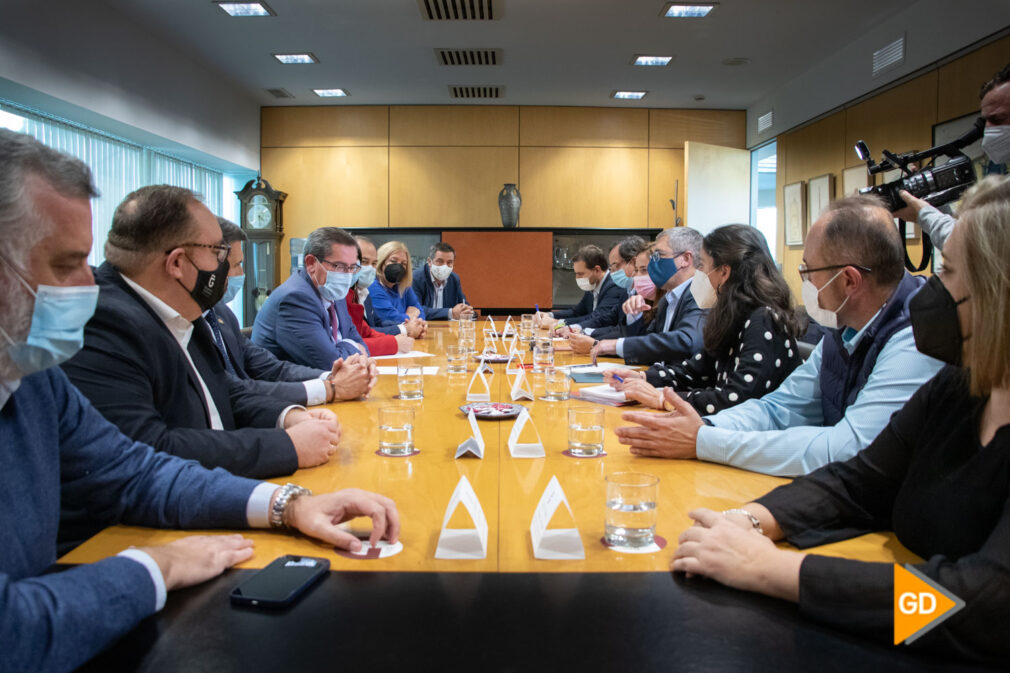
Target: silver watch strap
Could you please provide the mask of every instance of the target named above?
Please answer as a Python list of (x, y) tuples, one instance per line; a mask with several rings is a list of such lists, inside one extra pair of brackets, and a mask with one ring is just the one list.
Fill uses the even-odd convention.
[(723, 515), (734, 514), (739, 514), (747, 517), (750, 521), (755, 531), (763, 535), (764, 533), (763, 529), (758, 518), (751, 513), (743, 509), (737, 508), (729, 509), (722, 512)]
[(290, 501), (304, 495), (312, 495), (310, 490), (292, 483), (287, 483), (279, 489), (278, 493), (271, 506), (269, 520), (271, 527), (276, 528), (285, 528), (284, 516), (285, 510)]

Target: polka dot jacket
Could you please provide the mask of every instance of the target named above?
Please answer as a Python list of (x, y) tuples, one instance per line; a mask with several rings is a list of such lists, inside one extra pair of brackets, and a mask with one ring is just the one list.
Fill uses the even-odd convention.
[(738, 335), (739, 342), (729, 350), (727, 356), (719, 360), (705, 350), (673, 366), (662, 363), (654, 365), (646, 372), (647, 381), (655, 387), (672, 387), (702, 415), (712, 414), (752, 398), (758, 398), (776, 388), (802, 361), (794, 338), (788, 335), (774, 318), (774, 311), (766, 306), (752, 311)]

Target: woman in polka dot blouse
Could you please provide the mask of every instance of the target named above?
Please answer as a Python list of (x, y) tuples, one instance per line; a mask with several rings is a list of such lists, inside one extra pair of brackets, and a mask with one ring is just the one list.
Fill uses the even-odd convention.
[[(701, 266), (690, 288), (701, 307), (710, 306), (704, 329), (704, 351), (676, 364), (658, 363), (645, 372), (622, 370), (607, 374), (607, 379), (616, 389), (624, 391), (629, 398), (655, 408), (663, 408), (662, 387), (671, 386), (701, 414), (711, 414), (774, 390), (802, 360), (795, 339), (802, 331), (792, 309), (789, 289), (768, 252), (766, 240), (756, 228), (743, 225), (727, 225), (714, 230), (705, 237), (700, 255)], [(623, 383), (614, 378), (613, 373), (624, 379)]]

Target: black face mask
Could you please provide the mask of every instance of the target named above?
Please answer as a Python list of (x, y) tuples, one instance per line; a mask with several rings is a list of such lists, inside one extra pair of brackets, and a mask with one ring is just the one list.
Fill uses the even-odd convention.
[(386, 266), (383, 272), (385, 280), (389, 283), (394, 285), (400, 282), (404, 276), (406, 269), (404, 265), (397, 263), (391, 263)]
[(961, 366), (963, 337), (961, 333), (957, 309), (958, 305), (966, 301), (968, 297), (955, 301), (938, 276), (932, 276), (912, 298), (909, 303), (910, 320), (917, 349), (923, 354), (955, 366)]
[(190, 262), (197, 270), (197, 278), (193, 289), (188, 291), (190, 295), (199, 306), (202, 311), (207, 311), (219, 302), (227, 289), (227, 279), (230, 269), (229, 259), (222, 260), (214, 271), (206, 271), (201, 269), (187, 256)]

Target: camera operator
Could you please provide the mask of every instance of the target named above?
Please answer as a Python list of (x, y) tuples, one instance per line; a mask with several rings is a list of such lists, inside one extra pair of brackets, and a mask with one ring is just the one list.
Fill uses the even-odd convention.
[[(1010, 162), (1010, 63), (983, 85), (981, 92), (981, 117), (986, 121), (982, 147), (990, 160), (996, 164), (1005, 164)], [(918, 222), (924, 231), (928, 234), (936, 249), (941, 251), (957, 220), (952, 216), (942, 212), (925, 201), (914, 196), (902, 189), (899, 193), (908, 206), (893, 212), (894, 216), (908, 222)]]

